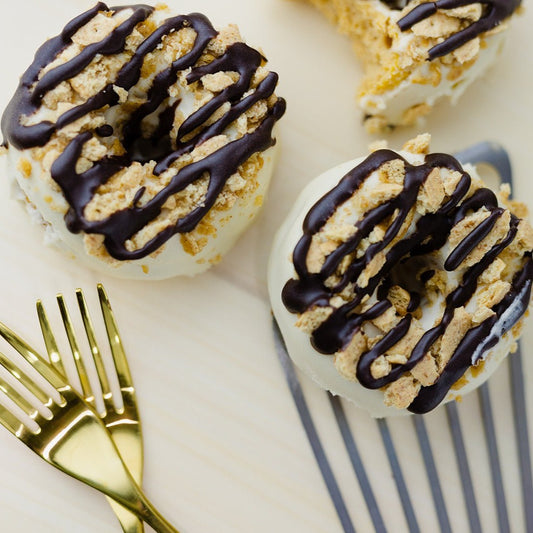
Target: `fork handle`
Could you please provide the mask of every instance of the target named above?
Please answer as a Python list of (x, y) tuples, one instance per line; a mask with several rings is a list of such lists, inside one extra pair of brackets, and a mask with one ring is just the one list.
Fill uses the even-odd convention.
[[(116, 500), (120, 504), (125, 506), (150, 526), (158, 533), (179, 533), (157, 510), (153, 504), (148, 499), (137, 485), (133, 485), (132, 488), (134, 492), (131, 496), (133, 496), (127, 502)], [(114, 499), (112, 495), (110, 496)]]

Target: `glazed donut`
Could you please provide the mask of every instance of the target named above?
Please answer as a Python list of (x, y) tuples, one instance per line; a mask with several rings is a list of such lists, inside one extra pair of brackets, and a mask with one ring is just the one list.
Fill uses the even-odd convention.
[(309, 0), (323, 12), (341, 31), (352, 39), (356, 53), (363, 64), (366, 74), (358, 90), (357, 100), (364, 113), (366, 129), (372, 133), (383, 131), (393, 126), (414, 124), (429, 113), (438, 100), (448, 96), (454, 104), (465, 90), (489, 68), (501, 51), (508, 22), (521, 5), (521, 0), (439, 0), (435, 2), (422, 0)]
[(458, 398), (482, 383), (514, 346), (530, 301), (533, 272), (533, 230), (524, 217), (527, 211), (523, 205), (509, 200), (509, 190), (504, 186), (498, 196), (486, 188), (473, 167), (460, 165), (450, 154), (428, 154), (429, 136), (424, 134), (409, 142), (400, 153), (382, 147), (367, 157), (343, 164), (317, 178), (304, 190), (276, 236), (269, 265), (269, 291), (274, 312), (292, 359), (325, 389), (348, 398), (377, 417), (406, 413), (426, 413), (443, 402)]
[(235, 25), (217, 32), (206, 17), (197, 13), (174, 16), (166, 8), (141, 5), (110, 8), (101, 3), (70, 21), (58, 36), (41, 45), (2, 118), (2, 130), (7, 148), (8, 174), (16, 179), (30, 210), (37, 213), (49, 239), (93, 267), (119, 276), (138, 278), (160, 278), (201, 272), (221, 259), (258, 212), (271, 176), (275, 151), (274, 126), (285, 110), (285, 102), (273, 94), (279, 77), (265, 68), (266, 60), (260, 52), (243, 43)]

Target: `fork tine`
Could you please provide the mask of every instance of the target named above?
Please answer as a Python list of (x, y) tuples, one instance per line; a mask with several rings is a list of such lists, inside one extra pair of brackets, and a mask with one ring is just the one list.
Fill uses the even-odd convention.
[(98, 284), (97, 289), (99, 297), (100, 303), (108, 338), (116, 370), (120, 388), (123, 389), (133, 389), (133, 384), (123, 345), (119, 333), (118, 329), (111, 307), (108, 297), (102, 284)]
[(0, 352), (0, 364), (14, 377), (23, 385), (41, 402), (46, 405), (51, 401), (51, 397), (47, 394), (39, 387), (8, 358), (4, 354)]
[(78, 345), (74, 331), (74, 329), (64, 298), (62, 294), (58, 294), (56, 298), (71, 350), (82, 389), (82, 393), (87, 402), (92, 402), (94, 399), (93, 394), (82, 357)]
[(112, 395), (104, 364), (102, 358), (96, 339), (96, 337), (90, 316), (86, 302), (81, 289), (76, 289), (76, 295), (80, 312), (93, 358), (102, 390), (102, 394), (106, 410), (107, 410), (113, 407), (111, 399)]
[(0, 423), (7, 429), (16, 436), (19, 436), (21, 430), (25, 427), (23, 423), (10, 411), (2, 405), (0, 405)]
[[(0, 334), (13, 348), (19, 352), (28, 363), (32, 365), (35, 370), (60, 394), (61, 406), (66, 401), (60, 392), (69, 388), (68, 384), (64, 381), (63, 377), (59, 374), (32, 348), (22, 339), (4, 324), (0, 321)], [(23, 372), (9, 359), (0, 353), (0, 363), (35, 396), (46, 405), (52, 399), (39, 387), (34, 383), (33, 379), (29, 377)]]
[(0, 391), (4, 393), (12, 402), (28, 416), (33, 419), (38, 414), (38, 410), (25, 398), (6, 381), (0, 378)]
[(51, 363), (56, 369), (59, 372), (64, 376), (66, 376), (65, 370), (58, 347), (45, 310), (41, 300), (36, 301), (37, 312), (40, 325), (49, 359)]

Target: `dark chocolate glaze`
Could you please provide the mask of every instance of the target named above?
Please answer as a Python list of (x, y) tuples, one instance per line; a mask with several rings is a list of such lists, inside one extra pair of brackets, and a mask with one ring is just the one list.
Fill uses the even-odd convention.
[(95, 129), (95, 131), (98, 136), (103, 137), (108, 137), (112, 136), (114, 132), (114, 128), (110, 125), (109, 124), (105, 124)]
[(401, 10), (402, 9), (406, 6), (409, 0), (381, 0), (382, 2), (386, 4), (393, 9)]
[(423, 2), (398, 21), (398, 25), (402, 31), (406, 31), (419, 22), (433, 15), (440, 9), (452, 9), (477, 3), (481, 3), (484, 7), (484, 11), (480, 19), (434, 46), (428, 52), (430, 60), (447, 55), (467, 42), (499, 25), (516, 11), (521, 4), (521, 0), (439, 0), (435, 2)]
[(420, 281), (425, 284), (426, 283), (434, 276), (435, 272), (436, 271), (431, 269), (424, 272), (420, 275)]
[[(158, 46), (166, 35), (186, 27), (194, 28), (197, 37), (191, 50), (157, 74), (147, 95), (147, 101), (133, 112), (124, 126), (122, 142), (128, 152), (122, 157), (106, 157), (94, 163), (93, 167), (82, 173), (76, 173), (76, 165), (84, 145), (94, 136), (106, 137), (113, 134), (113, 126), (108, 124), (91, 131), (84, 131), (74, 138), (52, 165), (51, 174), (61, 189), (70, 207), (65, 219), (70, 231), (102, 234), (108, 254), (119, 260), (139, 259), (155, 251), (175, 234), (191, 232), (211, 209), (229, 177), (255, 153), (266, 150), (276, 143), (271, 134), (274, 124), (285, 113), (285, 101), (279, 97), (257, 128), (199, 161), (188, 165), (176, 173), (168, 185), (142, 207), (138, 205), (145, 189), (138, 190), (131, 206), (100, 221), (88, 221), (84, 216), (84, 210), (100, 186), (134, 161), (156, 160), (156, 176), (168, 170), (173, 162), (210, 138), (219, 134), (258, 101), (268, 99), (274, 92), (279, 77), (272, 72), (247, 96), (252, 78), (264, 59), (261, 54), (243, 43), (231, 44), (222, 56), (205, 65), (196, 65), (211, 40), (218, 35), (206, 16), (196, 13), (166, 19), (141, 43), (112, 83), (83, 103), (61, 115), (55, 123), (45, 121), (31, 126), (23, 125), (21, 118), (34, 114), (39, 108), (46, 93), (84, 70), (98, 54), (111, 55), (124, 51), (127, 39), (137, 25), (147, 19), (154, 9), (146, 4), (110, 8), (99, 2), (95, 7), (72, 20), (59, 35), (43, 44), (36, 53), (33, 63), (23, 75), (18, 88), (2, 118), (2, 131), (5, 143), (19, 149), (44, 146), (57, 131), (90, 112), (119, 104), (119, 97), (113, 86), (129, 90), (139, 81), (144, 58)], [(187, 80), (191, 85), (207, 74), (222, 71), (234, 71), (240, 74), (239, 79), (190, 116), (181, 126), (175, 139), (170, 139), (174, 113), (180, 102), (169, 98), (168, 88), (176, 82), (179, 72), (190, 69)], [(143, 247), (133, 251), (127, 249), (124, 243), (158, 216), (166, 200), (206, 174), (210, 176), (207, 194), (202, 204), (161, 232)], [(57, 57), (72, 41), (72, 36), (101, 11), (118, 11), (131, 8), (132, 14), (103, 40), (87, 46), (74, 58), (48, 71), (39, 80), (39, 73)], [(158, 126), (150, 139), (142, 138), (141, 121), (162, 107), (158, 117)], [(230, 111), (208, 127), (203, 123), (225, 102), (230, 102)]]
[[(503, 212), (494, 194), (486, 188), (478, 189), (470, 198), (464, 199), (470, 188), (471, 179), (454, 157), (443, 154), (427, 155), (423, 165), (411, 165), (398, 154), (389, 150), (378, 150), (344, 176), (337, 186), (318, 201), (310, 210), (303, 223), (303, 235), (295, 247), (293, 261), (297, 277), (288, 281), (282, 290), (282, 299), (289, 312), (302, 313), (316, 306), (328, 307), (331, 298), (342, 291), (350, 282), (355, 284), (368, 263), (388, 246), (383, 266), (364, 288), (355, 285), (352, 299), (332, 312), (311, 335), (311, 343), (320, 353), (333, 354), (345, 348), (364, 322), (377, 317), (391, 307), (388, 295), (393, 269), (408, 258), (438, 250), (445, 244), (452, 228), (470, 212), (484, 207), (490, 215), (463, 239), (448, 256), (445, 263), (445, 270), (455, 270), (478, 244), (488, 235)], [(490, 249), (479, 262), (465, 270), (458, 287), (447, 296), (440, 324), (425, 332), (404, 364), (394, 365), (387, 376), (375, 380), (370, 371), (373, 362), (402, 339), (408, 333), (412, 320), (412, 314), (420, 305), (421, 295), (412, 291), (406, 316), (374, 346), (360, 357), (356, 369), (356, 377), (364, 387), (378, 389), (396, 380), (418, 363), (447, 329), (457, 308), (465, 306), (476, 291), (479, 278), (486, 269), (513, 241), (516, 235), (519, 219), (511, 214), (510, 228), (506, 237)], [(524, 314), (529, 303), (533, 273), (533, 261), (530, 254), (525, 255), (523, 268), (513, 280), (510, 291), (494, 309), (495, 315), (469, 331), (454, 353), (441, 376), (433, 386), (423, 388), (409, 409), (420, 414), (431, 410), (443, 400), (450, 388)], [(403, 160), (406, 172), (403, 191), (397, 196), (369, 211), (355, 223), (356, 233), (327, 256), (319, 273), (310, 273), (307, 267), (307, 258), (313, 235), (320, 231), (338, 207), (351, 197), (371, 174), (384, 164), (395, 159)], [(409, 236), (389, 246), (396, 236), (407, 216), (415, 205), (420, 188), (432, 170), (437, 167), (462, 173), (455, 191), (436, 212), (421, 216)], [(354, 253), (363, 239), (367, 237), (376, 225), (387, 220), (391, 221), (382, 241), (370, 245), (362, 257), (352, 260), (341, 280), (333, 287), (326, 284), (346, 256)], [(364, 312), (356, 311), (364, 298), (376, 294), (378, 302)], [(435, 273), (429, 269), (421, 275), (421, 283), (426, 283)], [(517, 311), (509, 317), (505, 312), (512, 303)], [(478, 354), (475, 361), (471, 359), (477, 348)], [(498, 335), (493, 334), (495, 326), (499, 328)]]

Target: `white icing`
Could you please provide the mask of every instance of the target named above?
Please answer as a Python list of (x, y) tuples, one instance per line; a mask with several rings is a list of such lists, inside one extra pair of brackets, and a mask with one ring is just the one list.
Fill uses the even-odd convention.
[[(296, 275), (292, 261), (292, 253), (303, 233), (302, 227), (305, 216), (318, 199), (332, 189), (346, 173), (362, 162), (365, 158), (359, 158), (342, 164), (324, 173), (309, 183), (301, 193), (276, 235), (270, 256), (268, 272), (268, 286), (272, 308), (284, 339), (290, 356), (297, 366), (320, 386), (347, 399), (369, 412), (371, 416), (380, 418), (389, 416), (408, 415), (409, 411), (386, 406), (383, 402), (383, 393), (378, 390), (371, 390), (364, 387), (357, 382), (346, 379), (335, 369), (333, 356), (321, 354), (315, 350), (311, 344), (309, 335), (295, 326), (297, 316), (289, 312), (282, 302), (281, 293), (286, 282)], [(484, 357), (485, 362), (483, 370), (474, 378), (470, 369), (465, 375), (469, 382), (457, 391), (451, 390), (446, 397), (443, 404), (467, 393), (481, 385), (494, 371), (503, 358), (508, 354), (514, 341), (513, 336), (508, 333), (491, 349), (487, 351)], [(424, 303), (422, 323), (425, 328), (429, 328), (442, 313), (445, 298), (440, 298), (430, 304), (425, 298)], [(420, 160), (420, 156), (401, 152), (402, 156), (412, 163)], [(474, 179), (478, 177), (474, 168), (469, 165), (464, 166)], [(459, 274), (452, 272), (450, 276), (451, 282), (457, 284)]]
[[(131, 260), (107, 262), (87, 253), (83, 240), (84, 233), (74, 234), (67, 229), (63, 219), (69, 207), (62, 193), (49, 175), (45, 173), (40, 162), (34, 159), (31, 150), (18, 150), (12, 146), (8, 147), (7, 164), (7, 175), (16, 182), (24, 194), (18, 197), (24, 202), (33, 221), (45, 229), (45, 243), (68, 252), (91, 268), (119, 277), (138, 279), (162, 279), (180, 275), (195, 275), (206, 270), (220, 259), (236, 242), (258, 213), (262, 204), (261, 198), (266, 195), (272, 174), (278, 149), (277, 144), (262, 153), (263, 165), (254, 178), (258, 184), (257, 189), (250, 194), (236, 200), (232, 207), (222, 212), (215, 212), (209, 221), (216, 229), (216, 235), (209, 235), (205, 246), (194, 256), (187, 253), (180, 242), (180, 234), (176, 234), (152, 255), (136, 260)], [(163, 104), (144, 120), (146, 124), (156, 124), (159, 112), (179, 99), (179, 110), (185, 119), (191, 116), (200, 105), (190, 87), (177, 84), (173, 88), (180, 92), (177, 97), (168, 97)], [(128, 99), (140, 98), (144, 100), (155, 76), (169, 66), (164, 54), (158, 54), (156, 68), (151, 77), (141, 78), (129, 91)], [(123, 105), (113, 105), (103, 112), (101, 119), (102, 124), (121, 125), (127, 120), (128, 114)], [(59, 112), (42, 105), (28, 120), (28, 125), (48, 120), (55, 123)], [(158, 9), (151, 15), (157, 25), (172, 16), (168, 9)], [(235, 125), (231, 124), (224, 131), (230, 142), (241, 137)], [(18, 167), (23, 158), (31, 163), (32, 171), (29, 177), (24, 177)], [(134, 12), (129, 8), (114, 15), (120, 19), (126, 19)], [(272, 137), (276, 138), (277, 126), (273, 127)], [(117, 125), (117, 135), (121, 134)]]
[[(380, 94), (370, 94), (362, 96), (358, 101), (361, 108), (370, 115), (383, 115), (391, 125), (401, 122), (403, 113), (408, 109), (416, 105), (423, 104), (433, 106), (440, 100), (446, 97), (450, 98), (452, 104), (455, 104), (469, 86), (486, 72), (495, 61), (503, 48), (505, 37), (505, 32), (500, 32), (485, 37), (485, 46), (479, 50), (479, 55), (473, 64), (465, 68), (461, 76), (452, 80), (447, 77), (451, 69), (445, 65), (441, 65), (441, 80), (437, 87), (430, 83), (422, 84), (413, 81), (424, 76), (429, 68), (429, 62), (425, 62), (411, 73), (408, 77), (395, 87)], [(408, 31), (404, 32), (400, 31), (391, 50), (399, 54), (403, 54), (414, 38), (414, 34)], [(373, 4), (376, 9), (395, 21), (400, 17), (400, 11), (390, 9), (379, 0), (374, 0)]]
[[(99, 271), (119, 277), (135, 279), (163, 279), (179, 275), (195, 275), (208, 269), (217, 258), (228, 252), (252, 221), (260, 209), (260, 203), (255, 202), (256, 197), (266, 195), (276, 158), (277, 144), (262, 153), (264, 163), (256, 178), (259, 186), (252, 196), (237, 200), (229, 210), (214, 214), (213, 223), (218, 229), (216, 237), (210, 236), (207, 245), (194, 257), (183, 250), (179, 233), (167, 241), (159, 254), (132, 261), (121, 261), (117, 263), (107, 263), (86, 252), (83, 240), (83, 233), (76, 234), (69, 232), (63, 219), (69, 207), (61, 192), (53, 187), (51, 178), (44, 175), (40, 162), (33, 159), (30, 150), (18, 150), (10, 146), (6, 159), (7, 175), (16, 182), (24, 194), (18, 196), (26, 205), (33, 221), (45, 228), (44, 242), (69, 253), (89, 267)], [(20, 158), (26, 158), (32, 165), (32, 174), (26, 179), (18, 169)]]

